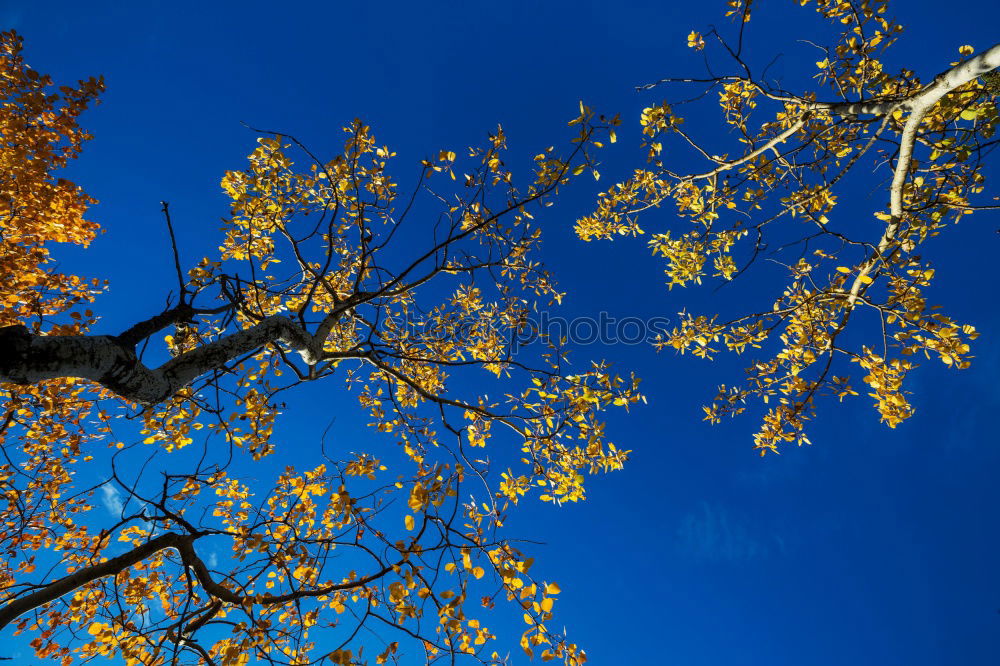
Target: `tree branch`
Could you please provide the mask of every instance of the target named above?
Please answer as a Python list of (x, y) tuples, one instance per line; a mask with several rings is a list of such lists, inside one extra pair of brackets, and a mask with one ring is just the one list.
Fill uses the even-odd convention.
[(150, 318), (135, 324), (116, 336), (116, 340), (124, 346), (133, 347), (143, 340), (172, 324), (188, 320), (196, 313), (194, 307), (183, 301), (176, 306)]
[(61, 597), (70, 592), (98, 579), (117, 574), (156, 553), (167, 548), (179, 548), (185, 544), (190, 550), (190, 543), (197, 537), (173, 533), (164, 533), (124, 554), (110, 559), (104, 562), (80, 569), (26, 596), (13, 600), (0, 609), (0, 630), (21, 615)]
[(901, 133), (899, 152), (890, 187), (890, 219), (872, 257), (859, 272), (852, 285), (848, 298), (849, 305), (853, 307), (861, 291), (864, 279), (878, 263), (884, 259), (903, 220), (903, 187), (910, 169), (918, 127), (923, 119), (938, 101), (951, 91), (1000, 66), (1000, 43), (991, 48), (959, 64), (936, 77), (932, 83), (919, 93), (906, 101), (904, 108), (911, 110)]
[(351, 589), (365, 585), (383, 576), (405, 561), (401, 561), (394, 565), (387, 565), (377, 572), (353, 581), (328, 585), (308, 590), (298, 590), (279, 595), (242, 596), (215, 581), (204, 563), (196, 554), (189, 540), (178, 545), (182, 561), (194, 571), (195, 576), (204, 589), (214, 597), (228, 603), (242, 606), (252, 603), (264, 605), (274, 605), (302, 598), (322, 596), (335, 591)]
[(131, 339), (163, 323), (168, 317), (155, 317), (130, 329), (117, 338), (110, 336), (48, 336), (32, 334), (26, 327), (19, 325), (0, 328), (0, 380), (20, 384), (32, 384), (46, 379), (76, 377), (94, 381), (125, 398), (147, 406), (160, 403), (211, 370), (220, 368), (233, 359), (274, 342), (281, 342), (299, 353), (310, 367), (322, 360), (324, 339), (317, 335), (312, 335), (285, 316), (274, 315), (250, 327), (220, 338), (174, 358), (155, 370), (150, 369), (138, 360), (133, 350), (120, 343), (121, 336)]

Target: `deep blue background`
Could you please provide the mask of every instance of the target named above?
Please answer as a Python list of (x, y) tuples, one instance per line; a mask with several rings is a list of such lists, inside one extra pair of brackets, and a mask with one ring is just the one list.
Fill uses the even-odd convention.
[[(700, 421), (700, 406), (718, 383), (738, 381), (743, 361), (725, 356), (713, 364), (639, 347), (579, 349), (574, 358), (607, 357), (642, 375), (650, 404), (610, 423), (612, 439), (635, 453), (626, 471), (590, 481), (589, 502), (559, 509), (531, 504), (511, 525), (511, 532), (544, 541), (536, 571), (563, 584), (557, 614), (597, 664), (940, 665), (1000, 664), (1000, 559), (997, 413), (1000, 320), (995, 297), (998, 215), (975, 215), (928, 246), (939, 272), (931, 297), (983, 333), (972, 369), (954, 373), (931, 361), (912, 375), (916, 416), (894, 431), (880, 426), (866, 396), (826, 408), (810, 432), (813, 446), (759, 459), (750, 448), (755, 420), (743, 418), (713, 428)], [(296, 134), (322, 155), (338, 148), (341, 127), (358, 115), (399, 155), (397, 177), (419, 158), (479, 142), (499, 121), (511, 137), (511, 154), (525, 158), (560, 139), (581, 98), (602, 112), (622, 112), (621, 141), (606, 153), (602, 186), (621, 178), (640, 162), (635, 145), (638, 110), (670, 92), (635, 94), (632, 86), (665, 76), (700, 72), (701, 56), (685, 47), (686, 33), (725, 23), (723, 3), (617, 2), (284, 2), (81, 2), (0, 3), (0, 26), (17, 28), (26, 38), (28, 63), (62, 82), (103, 72), (109, 91), (83, 122), (96, 136), (70, 175), (102, 202), (90, 214), (108, 230), (86, 253), (63, 252), (66, 267), (111, 279), (110, 292), (97, 302), (107, 333), (158, 309), (171, 285), (172, 269), (158, 202), (169, 199), (189, 264), (219, 245), (218, 219), (228, 211), (218, 183), (224, 169), (241, 167), (255, 140), (239, 121)], [(573, 238), (572, 221), (590, 210), (596, 185), (581, 181), (546, 217), (546, 259), (569, 295), (563, 317), (605, 310), (615, 316), (672, 316), (685, 305), (702, 312), (735, 297), (769, 305), (775, 285), (750, 280), (733, 291), (664, 289), (661, 262), (649, 256), (644, 239), (584, 244)], [(997, 39), (997, 5), (977, 0), (952, 13), (937, 2), (897, 2), (894, 13), (908, 29), (890, 61), (929, 78), (956, 59), (959, 44), (985, 48)], [(788, 76), (821, 57), (795, 38), (825, 37), (812, 9), (769, 1), (749, 25), (747, 53), (763, 64), (781, 52)], [(337, 420), (352, 433), (357, 403), (346, 398)], [(667, 210), (643, 220), (649, 232), (671, 223)], [(302, 441), (313, 441), (317, 424), (303, 420)], [(515, 664), (524, 659), (510, 638)]]

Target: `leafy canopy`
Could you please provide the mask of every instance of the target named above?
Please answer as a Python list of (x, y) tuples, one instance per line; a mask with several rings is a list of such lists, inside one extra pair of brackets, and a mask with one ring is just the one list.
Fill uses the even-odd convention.
[[(76, 306), (92, 299), (99, 284), (53, 272), (48, 248), (53, 241), (90, 242), (98, 228), (81, 217), (90, 199), (55, 174), (88, 138), (75, 119), (102, 88), (98, 79), (59, 89), (22, 63), (19, 36), (4, 32), (1, 65), (4, 182), (0, 205), (5, 221), (1, 265), (17, 278), (3, 284), (0, 336), (10, 354), (3, 364), (0, 487), (0, 626), (32, 634), (35, 653), (70, 665), (76, 658), (117, 658), (126, 664), (369, 663), (501, 659), (482, 615), (498, 603), (511, 605), (526, 624), (520, 643), (526, 652), (579, 665), (585, 653), (553, 627), (552, 612), (560, 587), (532, 576), (532, 562), (502, 530), (509, 511), (528, 496), (555, 503), (582, 500), (586, 474), (620, 469), (629, 454), (605, 439), (601, 411), (639, 400), (635, 380), (621, 379), (602, 363), (569, 366), (558, 340), (517, 352), (512, 343), (533, 308), (555, 304), (562, 296), (537, 258), (540, 230), (533, 218), (570, 179), (593, 165), (592, 152), (616, 121), (598, 118), (582, 104), (564, 153), (548, 147), (534, 158), (534, 174), (523, 187), (506, 164), (506, 138), (501, 128), (461, 156), (447, 149), (419, 165), (417, 184), (403, 197), (390, 168), (394, 154), (359, 120), (344, 128), (343, 152), (322, 161), (291, 136), (262, 135), (243, 170), (226, 172), (221, 185), (231, 204), (219, 253), (184, 271), (176, 243), (177, 291), (166, 309), (115, 335), (97, 335), (95, 315)], [(358, 404), (369, 416), (373, 436), (333, 448), (320, 439), (328, 415), (316, 414), (316, 441), (287, 441), (278, 414), (304, 383), (326, 382), (325, 401)], [(106, 521), (94, 498), (116, 510)], [(172, 235), (169, 205), (162, 205)]]
[[(588, 240), (641, 234), (640, 218), (657, 220), (648, 248), (665, 260), (668, 288), (701, 284), (704, 278), (728, 282), (749, 271), (768, 272), (762, 261), (783, 267), (784, 281), (774, 285), (772, 300), (734, 317), (680, 312), (680, 323), (656, 345), (709, 359), (721, 350), (754, 355), (741, 384), (721, 387), (704, 412), (710, 422), (745, 412), (756, 400), (764, 405), (763, 421), (754, 438), (761, 455), (787, 442), (808, 443), (805, 428), (821, 395), (841, 399), (859, 394), (851, 373), (859, 373), (883, 422), (892, 428), (914, 414), (903, 384), (920, 354), (959, 369), (968, 367), (975, 328), (941, 312), (925, 298), (936, 272), (931, 260), (923, 255), (925, 241), (947, 231), (978, 209), (997, 207), (977, 202), (984, 189), (984, 159), (995, 146), (998, 46), (979, 53), (966, 44), (958, 49), (964, 59), (925, 83), (909, 69), (891, 74), (880, 59), (903, 29), (888, 16), (888, 2), (861, 0), (802, 0), (798, 4), (812, 7), (831, 24), (830, 41), (813, 37), (799, 49), (820, 48), (811, 82), (792, 92), (767, 77), (767, 69), (745, 57), (751, 31), (751, 0), (731, 0), (728, 15), (736, 20), (736, 35), (729, 40), (714, 29), (705, 36), (693, 31), (686, 37), (689, 48), (706, 51), (706, 75), (699, 78), (667, 78), (639, 89), (684, 88), (685, 107), (662, 100), (645, 108), (640, 119), (646, 165), (600, 195), (594, 212), (576, 222), (579, 237)], [(870, 190), (874, 178), (880, 188), (874, 209), (844, 196), (844, 191)], [(669, 206), (676, 223), (664, 226), (652, 210)], [(701, 137), (706, 118), (718, 118), (718, 131)], [(678, 110), (701, 121), (697, 130), (689, 130)]]
[[(103, 89), (97, 78), (59, 89), (22, 63), (19, 36), (5, 32), (0, 39), (2, 160), (0, 266), (9, 278), (0, 289), (1, 392), (0, 627), (31, 633), (36, 654), (70, 664), (77, 658), (116, 658), (127, 664), (367, 663), (504, 660), (485, 619), (493, 606), (507, 604), (524, 620), (524, 653), (580, 665), (586, 654), (553, 624), (559, 585), (532, 575), (533, 560), (504, 531), (509, 514), (528, 496), (555, 503), (584, 500), (587, 474), (620, 469), (629, 454), (605, 439), (601, 412), (640, 400), (635, 380), (618, 377), (602, 363), (570, 366), (559, 340), (521, 351), (511, 345), (532, 309), (556, 304), (563, 297), (539, 260), (540, 231), (535, 219), (573, 176), (595, 170), (594, 150), (618, 123), (581, 106), (566, 147), (541, 150), (525, 184), (510, 167), (502, 128), (468, 151), (444, 150), (417, 166), (417, 185), (400, 195), (391, 152), (361, 120), (345, 126), (342, 152), (322, 160), (291, 136), (264, 132), (244, 169), (225, 174), (221, 186), (230, 203), (218, 254), (186, 268), (175, 243), (176, 291), (167, 307), (114, 335), (100, 335), (90, 304), (102, 284), (57, 272), (48, 251), (54, 241), (87, 245), (99, 229), (82, 217), (91, 199), (57, 174), (88, 137), (75, 120)], [(981, 206), (984, 159), (994, 142), (999, 49), (960, 48), (963, 59), (924, 84), (910, 71), (888, 74), (880, 58), (901, 30), (882, 3), (808, 1), (834, 28), (808, 85), (785, 91), (743, 56), (751, 5), (734, 0), (735, 38), (690, 32), (687, 44), (721, 59), (704, 78), (665, 79), (642, 89), (697, 85), (711, 94), (691, 103), (718, 107), (725, 135), (699, 139), (667, 101), (648, 105), (640, 119), (646, 164), (599, 196), (594, 213), (577, 221), (577, 232), (586, 241), (642, 233), (639, 218), (669, 204), (679, 223), (650, 235), (650, 251), (664, 259), (669, 287), (737, 279), (767, 258), (780, 265), (785, 278), (759, 310), (732, 318), (687, 314), (657, 345), (709, 358), (720, 350), (756, 354), (740, 387), (722, 386), (705, 415), (713, 423), (764, 402), (756, 446), (762, 453), (801, 441), (818, 398), (856, 395), (849, 374), (859, 369), (883, 421), (893, 427), (913, 414), (903, 384), (919, 353), (965, 368), (976, 330), (937, 311), (924, 297), (935, 275), (922, 244)], [(373, 428), (369, 439), (333, 446), (320, 435), (327, 414), (316, 414), (317, 441), (288, 441), (280, 413), (313, 383), (330, 403), (357, 402)], [(869, 166), (884, 178), (883, 201), (859, 220), (861, 204), (842, 195)], [(95, 498), (116, 509), (110, 522), (95, 507)], [(705, 168), (681, 171), (685, 151)]]

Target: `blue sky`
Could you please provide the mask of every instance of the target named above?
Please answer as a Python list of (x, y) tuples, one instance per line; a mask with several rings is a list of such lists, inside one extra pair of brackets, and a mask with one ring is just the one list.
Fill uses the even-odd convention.
[[(587, 503), (559, 508), (531, 505), (509, 524), (512, 534), (543, 541), (537, 566), (563, 586), (558, 615), (596, 664), (940, 665), (1000, 663), (1000, 456), (994, 418), (1000, 411), (1000, 327), (992, 267), (1000, 247), (1000, 218), (985, 212), (932, 242), (925, 253), (939, 269), (933, 295), (950, 313), (982, 331), (972, 369), (958, 373), (929, 361), (911, 377), (917, 416), (893, 431), (880, 426), (867, 398), (826, 406), (810, 432), (813, 445), (760, 459), (751, 449), (752, 418), (712, 427), (700, 421), (700, 406), (718, 383), (738, 380), (743, 361), (726, 356), (712, 364), (636, 346), (579, 348), (573, 358), (607, 358), (641, 375), (649, 404), (610, 421), (612, 439), (635, 454), (625, 471), (591, 480)], [(189, 264), (219, 244), (218, 219), (228, 211), (218, 183), (224, 170), (241, 167), (256, 138), (240, 122), (295, 134), (319, 153), (333, 153), (343, 125), (361, 116), (398, 155), (399, 169), (439, 150), (472, 145), (501, 122), (511, 140), (511, 153), (526, 158), (556, 141), (581, 98), (600, 112), (623, 114), (620, 142), (605, 154), (602, 184), (621, 178), (638, 163), (637, 112), (670, 92), (636, 94), (632, 87), (661, 77), (699, 72), (701, 56), (686, 48), (686, 33), (725, 24), (723, 3), (595, 2), (270, 3), (244, 2), (0, 3), (0, 24), (24, 35), (28, 63), (62, 82), (104, 73), (109, 91), (83, 123), (95, 136), (70, 176), (102, 202), (90, 214), (108, 230), (88, 251), (63, 253), (67, 268), (110, 279), (110, 291), (97, 302), (107, 333), (157, 310), (171, 286), (172, 268), (158, 202), (168, 199)], [(665, 289), (661, 262), (649, 256), (644, 239), (582, 244), (572, 234), (572, 220), (590, 211), (597, 185), (580, 181), (546, 218), (546, 260), (569, 295), (563, 317), (605, 311), (615, 316), (672, 316), (683, 307), (702, 312), (732, 306), (732, 299), (771, 299), (763, 282), (750, 281), (729, 291)], [(957, 58), (958, 45), (990, 46), (1000, 14), (991, 2), (976, 0), (949, 14), (932, 2), (897, 2), (894, 13), (908, 30), (889, 61), (928, 78)], [(798, 62), (817, 60), (795, 31), (815, 25), (810, 11), (772, 0), (747, 33), (750, 57), (765, 63), (780, 52), (791, 77)], [(355, 399), (333, 407), (342, 440), (361, 435)], [(672, 223), (666, 211), (643, 222), (651, 232)], [(327, 425), (301, 422), (302, 441)], [(524, 659), (510, 638), (515, 664)]]

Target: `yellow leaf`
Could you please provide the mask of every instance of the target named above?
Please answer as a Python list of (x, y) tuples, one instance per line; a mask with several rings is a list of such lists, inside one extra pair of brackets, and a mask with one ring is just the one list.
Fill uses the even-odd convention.
[(412, 489), (408, 502), (409, 507), (414, 511), (422, 511), (426, 505), (428, 499), (427, 492), (422, 483), (417, 482)]
[(687, 46), (696, 50), (700, 50), (704, 48), (705, 44), (703, 37), (696, 31), (691, 31), (687, 37)]
[(407, 530), (413, 530), (415, 523), (413, 515), (407, 515), (404, 520), (405, 526)]

